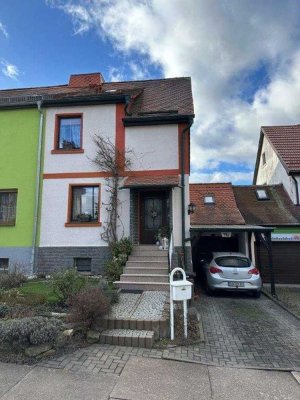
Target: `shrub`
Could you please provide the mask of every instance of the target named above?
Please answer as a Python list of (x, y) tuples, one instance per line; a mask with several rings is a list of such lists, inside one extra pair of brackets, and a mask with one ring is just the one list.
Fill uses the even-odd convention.
[(118, 281), (123, 271), (123, 268), (121, 263), (119, 259), (118, 258), (114, 258), (114, 259), (110, 261), (105, 264), (105, 275), (108, 281), (111, 282)]
[(9, 345), (13, 347), (25, 347), (29, 345), (39, 345), (45, 343), (54, 343), (62, 328), (62, 322), (59, 320), (54, 318), (50, 319), (43, 317), (33, 317), (29, 318), (13, 319), (4, 321), (0, 321), (0, 344)]
[(113, 283), (102, 280), (101, 282), (100, 280), (99, 286), (103, 291), (105, 295), (108, 299), (111, 305), (118, 303), (119, 299), (119, 295), (118, 290)]
[(128, 238), (124, 238), (113, 244), (112, 243), (111, 251), (112, 249), (112, 254), (114, 257), (118, 257), (122, 254), (130, 255), (133, 249), (133, 245), (130, 239)]
[(73, 269), (68, 269), (67, 271), (55, 273), (52, 278), (52, 284), (53, 290), (55, 294), (62, 302), (66, 303), (68, 299), (72, 296), (76, 294), (86, 286), (87, 282), (87, 278), (81, 275)]
[(5, 304), (0, 304), (0, 318), (5, 318), (10, 312), (11, 311), (11, 307), (9, 305)]
[(67, 319), (70, 322), (76, 323), (77, 325), (86, 330), (90, 328), (95, 323), (97, 319), (108, 313), (110, 305), (108, 299), (100, 288), (95, 287), (91, 287), (85, 289), (73, 296), (70, 300), (71, 310), (69, 315)]
[(0, 288), (5, 289), (17, 288), (21, 286), (27, 279), (23, 273), (19, 272), (6, 272), (0, 274)]

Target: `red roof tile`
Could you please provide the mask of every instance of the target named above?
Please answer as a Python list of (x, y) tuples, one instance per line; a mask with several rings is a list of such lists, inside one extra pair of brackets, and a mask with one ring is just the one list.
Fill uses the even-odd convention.
[(135, 187), (145, 187), (166, 186), (171, 187), (178, 186), (179, 184), (179, 176), (177, 175), (171, 175), (169, 176), (148, 176), (130, 177), (126, 178), (123, 187), (128, 187), (126, 188)]
[(14, 105), (19, 104), (34, 104), (37, 100), (36, 96), (41, 96), (47, 98), (61, 98), (75, 96), (83, 96), (104, 95), (106, 96), (119, 94), (128, 95), (131, 100), (128, 110), (132, 117), (136, 117), (158, 115), (193, 115), (194, 113), (191, 83), (191, 79), (186, 77), (180, 78), (157, 79), (140, 81), (110, 82), (103, 82), (101, 87), (95, 83), (99, 82), (99, 76), (103, 79), (100, 74), (83, 74), (81, 75), (71, 75), (70, 84), (66, 85), (27, 88), (4, 90), (0, 90), (0, 106)]
[[(234, 186), (233, 189), (238, 207), (247, 224), (262, 225), (270, 225), (276, 226), (281, 225), (300, 224), (300, 209), (293, 204), (282, 185), (254, 185), (252, 186)], [(269, 200), (258, 200), (256, 194), (256, 189), (264, 189), (269, 197)]]
[[(211, 183), (207, 184), (190, 184), (190, 201), (196, 205), (196, 210), (191, 216), (191, 225), (244, 225), (245, 222), (237, 206), (234, 195), (231, 183)], [(214, 204), (204, 204), (204, 196), (214, 196)]]
[(295, 172), (300, 172), (300, 125), (292, 125), (288, 126), (263, 126), (262, 131), (266, 136), (269, 140), (274, 149), (288, 171)]

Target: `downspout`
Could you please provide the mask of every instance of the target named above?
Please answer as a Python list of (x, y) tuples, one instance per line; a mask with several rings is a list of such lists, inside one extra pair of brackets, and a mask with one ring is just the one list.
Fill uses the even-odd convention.
[(41, 181), (40, 177), (41, 171), (41, 164), (42, 142), (43, 124), (43, 120), (44, 116), (41, 108), (42, 106), (42, 99), (37, 102), (37, 107), (40, 114), (39, 131), (38, 136), (37, 159), (37, 167), (35, 183), (36, 183), (35, 188), (35, 194), (34, 213), (33, 230), (32, 245), (31, 262), (32, 272), (35, 273), (36, 271), (36, 248), (37, 242), (38, 220), (39, 213), (40, 195), (40, 187)]
[(186, 211), (185, 196), (185, 157), (184, 159), (185, 151), (185, 136), (186, 134), (190, 129), (193, 123), (192, 117), (189, 121), (188, 126), (182, 130), (181, 139), (181, 199), (182, 229), (182, 247), (184, 264), (184, 268), (186, 269), (187, 263), (187, 258), (185, 244), (186, 244), (185, 227), (185, 222), (186, 220), (185, 215)]
[(299, 205), (299, 189), (298, 182), (294, 175), (292, 173), (291, 176), (294, 182), (295, 182), (296, 194), (296, 205)]

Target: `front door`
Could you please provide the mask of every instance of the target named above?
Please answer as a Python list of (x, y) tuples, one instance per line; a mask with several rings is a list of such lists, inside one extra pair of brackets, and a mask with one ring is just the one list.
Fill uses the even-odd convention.
[(160, 228), (168, 224), (167, 217), (167, 193), (158, 191), (156, 192), (141, 192), (140, 197), (140, 244), (154, 244), (156, 241), (156, 236)]

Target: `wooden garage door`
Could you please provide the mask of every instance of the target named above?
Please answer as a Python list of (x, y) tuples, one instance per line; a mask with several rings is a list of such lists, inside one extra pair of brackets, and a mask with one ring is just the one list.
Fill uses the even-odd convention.
[[(272, 247), (275, 281), (277, 283), (281, 283), (300, 284), (300, 243), (294, 242), (272, 242)], [(269, 265), (267, 251), (262, 245), (260, 248), (261, 256), (261, 264), (260, 268), (262, 277), (264, 282), (270, 282), (270, 277), (268, 265)], [(257, 253), (257, 247), (256, 250), (256, 260), (258, 260)]]

